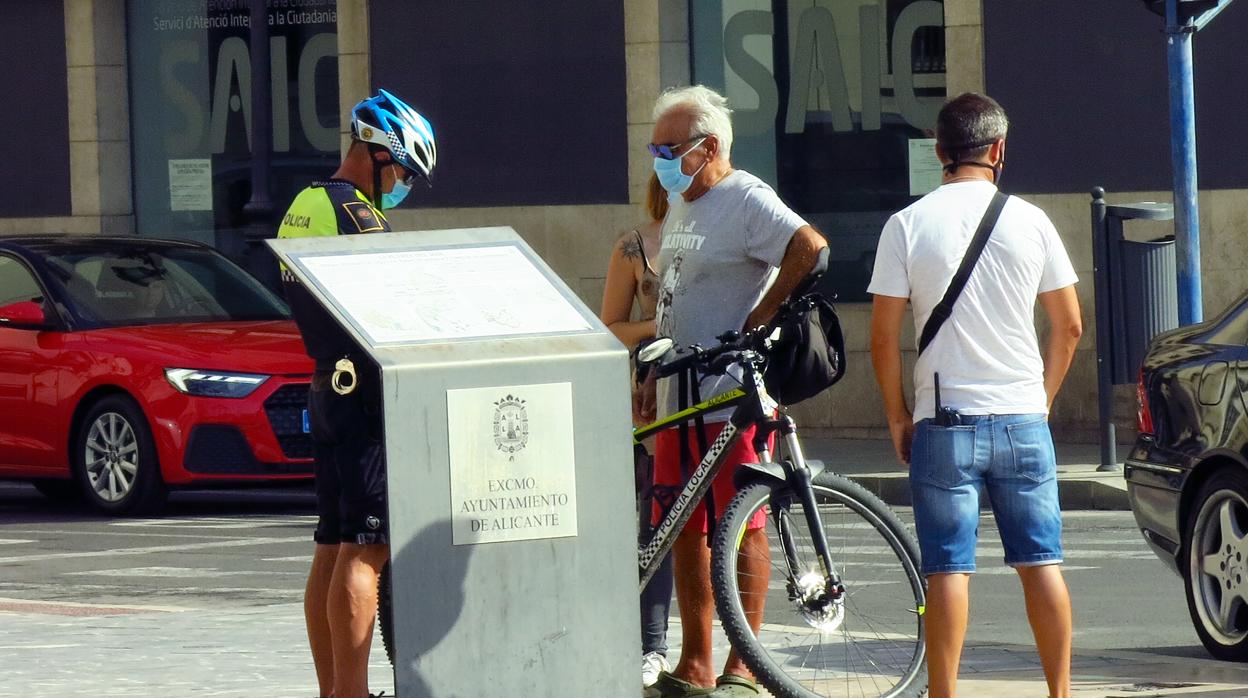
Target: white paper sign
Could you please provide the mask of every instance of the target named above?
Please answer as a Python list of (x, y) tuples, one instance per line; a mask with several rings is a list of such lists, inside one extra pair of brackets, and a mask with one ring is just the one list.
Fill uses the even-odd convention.
[(940, 186), (943, 174), (942, 166), (935, 153), (935, 139), (910, 139), (909, 144), (908, 156), (909, 168), (909, 187), (911, 196), (919, 196), (927, 194)]
[(571, 383), (542, 384), (451, 390), (447, 392), (453, 545), (577, 536), (577, 518)]
[(170, 205), (172, 211), (212, 211), (212, 168), (211, 159), (202, 159), (172, 159), (168, 161)]
[(589, 323), (518, 247), (511, 245), (303, 257), (299, 260), (375, 344), (553, 333), (588, 330)]

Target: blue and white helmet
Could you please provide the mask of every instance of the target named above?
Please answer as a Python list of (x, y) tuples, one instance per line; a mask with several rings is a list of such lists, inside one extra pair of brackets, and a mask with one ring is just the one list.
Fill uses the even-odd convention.
[(353, 137), (363, 142), (375, 144), (387, 150), (400, 165), (429, 181), (436, 162), (436, 146), (432, 127), (428, 121), (411, 107), (384, 89), (380, 89), (378, 95), (362, 101), (352, 109), (351, 132)]

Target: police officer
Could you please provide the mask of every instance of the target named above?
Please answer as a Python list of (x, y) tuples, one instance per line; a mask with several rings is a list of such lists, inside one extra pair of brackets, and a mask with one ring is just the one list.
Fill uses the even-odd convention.
[[(315, 552), (305, 592), (305, 616), (321, 697), (358, 698), (368, 696), (367, 680), (368, 658), (376, 613), (379, 574), (389, 557), (385, 467), (382, 434), (379, 370), (366, 358), (351, 337), (286, 269), (282, 270), (283, 286), (308, 353), (316, 364), (308, 403), (310, 424), (315, 446), (315, 477), (318, 517)], [(427, 119), (390, 93), (381, 89), (378, 95), (360, 102), (352, 111), (350, 147), (339, 168), (329, 180), (315, 182), (296, 197), (281, 223), (278, 238), (291, 238), (390, 231), (383, 210), (398, 206), (416, 181), (428, 182), (437, 157), (433, 131)]]

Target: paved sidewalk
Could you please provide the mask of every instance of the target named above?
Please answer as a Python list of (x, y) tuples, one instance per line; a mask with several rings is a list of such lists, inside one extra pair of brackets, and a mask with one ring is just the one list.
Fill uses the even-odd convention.
[[(8, 637), (24, 641), (0, 647), (0, 698), (219, 697), (313, 698), (315, 692), (298, 604), (279, 604), (224, 612), (199, 609), (161, 611), (49, 604), (40, 609), (27, 606), (20, 612), (0, 613)], [(1111, 650), (1077, 651), (1074, 661), (1074, 695), (1081, 698), (1184, 697), (1216, 696), (1220, 698), (1248, 696), (1248, 666), (1147, 652)], [(959, 694), (964, 698), (1038, 698), (1048, 695), (1034, 650), (1027, 646), (978, 644), (966, 648)], [(384, 689), (393, 696), (393, 677), (379, 643), (375, 641), (371, 674), (373, 691)], [(638, 689), (604, 687), (601, 698), (635, 698)], [(721, 637), (716, 648), (718, 659), (726, 656), (726, 641)], [(670, 638), (679, 640), (679, 620), (673, 619)], [(168, 638), (181, 638), (171, 647)]]
[[(906, 468), (897, 461), (891, 442), (882, 440), (833, 439), (802, 437), (807, 459), (822, 460), (830, 469), (853, 478), (893, 506), (910, 506), (910, 496)], [(1057, 444), (1059, 494), (1063, 510), (1128, 510), (1129, 506), (1122, 472), (1098, 472), (1099, 448), (1096, 444)]]
[[(1141, 651), (1107, 650), (1081, 650), (1076, 646), (1072, 663), (1072, 695), (1078, 698), (1130, 698), (1195, 697), (1241, 698), (1248, 695), (1248, 666), (1202, 658), (1184, 657)], [(1034, 647), (1008, 644), (969, 644), (964, 651), (958, 691), (959, 698), (1046, 698), (1048, 691)], [(679, 619), (672, 619), (668, 636), (673, 645), (670, 656), (679, 656)], [(727, 639), (721, 635), (715, 644), (716, 659), (722, 661), (728, 650)]]
[[(301, 602), (224, 611), (203, 609), (159, 611), (138, 607), (130, 610), (84, 605), (47, 604), (0, 615), (5, 638), (22, 638), (22, 642), (0, 644), (0, 698), (174, 698), (215, 697), (315, 698), (317, 691), (303, 623)], [(393, 676), (376, 633), (369, 676), (372, 690), (394, 695)]]

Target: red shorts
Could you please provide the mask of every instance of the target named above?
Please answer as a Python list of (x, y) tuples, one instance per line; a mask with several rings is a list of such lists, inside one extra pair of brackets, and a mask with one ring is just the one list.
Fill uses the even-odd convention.
[[(652, 506), (652, 524), (657, 525), (685, 484), (687, 478), (681, 472), (679, 427), (658, 432), (655, 444), (654, 465), (654, 502)], [(758, 463), (758, 457), (752, 443), (756, 428), (752, 425), (740, 434), (736, 442), (727, 454), (725, 464), (715, 478), (707, 497), (713, 497), (717, 522), (722, 520), (724, 512), (737, 491), (733, 480), (739, 463)], [(693, 473), (704, 454), (699, 448), (695, 428), (691, 425), (688, 430), (689, 438), (689, 472)], [(707, 534), (706, 497), (697, 506), (687, 524)], [(705, 423), (704, 430), (706, 444), (710, 447), (727, 422)], [(765, 513), (759, 510), (749, 523), (748, 528), (757, 529), (765, 526)], [(769, 445), (775, 439), (769, 438)]]

